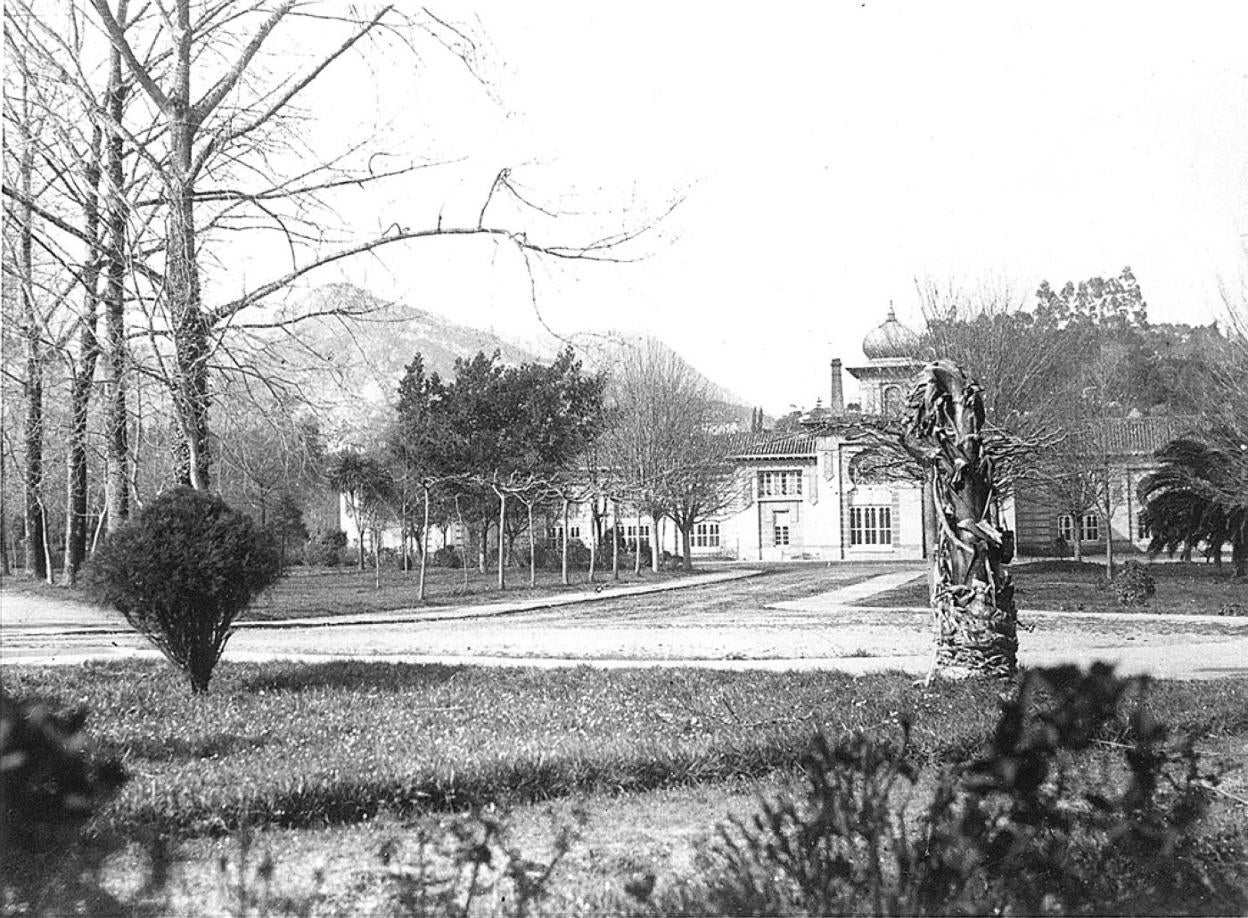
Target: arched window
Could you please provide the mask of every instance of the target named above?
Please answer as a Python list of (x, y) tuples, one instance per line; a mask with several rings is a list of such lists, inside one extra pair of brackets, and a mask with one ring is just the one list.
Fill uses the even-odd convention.
[(904, 410), (904, 400), (901, 388), (895, 385), (890, 385), (883, 390), (882, 413), (886, 416), (900, 416)]

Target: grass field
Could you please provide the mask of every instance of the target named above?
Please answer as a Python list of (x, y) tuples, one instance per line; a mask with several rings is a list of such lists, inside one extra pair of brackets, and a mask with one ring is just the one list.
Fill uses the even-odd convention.
[[(1143, 606), (1125, 607), (1119, 605), (1113, 591), (1105, 588), (1105, 569), (1103, 564), (1068, 561), (1035, 561), (1010, 566), (1015, 581), (1017, 605), (1023, 610), (1104, 612), (1111, 611), (1162, 612), (1190, 614), (1248, 614), (1248, 582), (1231, 579), (1229, 568), (1218, 569), (1208, 564), (1167, 562), (1148, 565), (1156, 581), (1156, 595)], [(926, 581), (917, 581), (903, 587), (872, 596), (860, 604), (872, 607), (922, 607), (928, 604)]]
[[(221, 664), (209, 696), (195, 699), (165, 665), (131, 662), (68, 668), (6, 667), (5, 690), (18, 697), (40, 699), (56, 707), (85, 703), (93, 753), (120, 758), (131, 779), (87, 826), (92, 835), (129, 840), (132, 860), (140, 840), (165, 837), (194, 868), (192, 885), (210, 883), (221, 851), (236, 853), (240, 829), (290, 862), (301, 883), (312, 884), (313, 864), (356, 864), (338, 883), (334, 909), (353, 913), (376, 891), (350, 872), (368, 867), (371, 882), (391, 882), (377, 858), (397, 836), (411, 843), (414, 821), (431, 814), (444, 820), (469, 811), (513, 812), (527, 845), (548, 849), (552, 832), (540, 811), (550, 803), (567, 823), (577, 808), (587, 808), (596, 843), (571, 858), (576, 877), (561, 889), (560, 907), (591, 911), (607, 875), (627, 878), (631, 863), (652, 871), (672, 862), (687, 867), (699, 837), (709, 837), (726, 812), (748, 812), (758, 791), (778, 788), (793, 773), (816, 729), (836, 736), (857, 729), (895, 736), (903, 716), (914, 721), (914, 759), (931, 764), (962, 762), (982, 749), (995, 721), (999, 687), (986, 683), (942, 684), (927, 692), (899, 673), (856, 678), (834, 673), (783, 674), (686, 671), (498, 670), (362, 663), (300, 664)], [(1150, 692), (1154, 715), (1213, 750), (1244, 749), (1248, 734), (1248, 680), (1158, 684)], [(614, 832), (613, 820), (630, 827), (623, 837)]]
[[(360, 571), (352, 567), (312, 568), (299, 566), (290, 568), (282, 580), (256, 600), (243, 617), (248, 620), (276, 620), (391, 611), (414, 608), (434, 608), (513, 599), (549, 597), (589, 589), (605, 584), (622, 585), (664, 582), (688, 576), (684, 571), (666, 570), (656, 574), (646, 569), (638, 578), (630, 570), (622, 570), (619, 582), (612, 579), (610, 570), (597, 572), (592, 583), (585, 570), (569, 572), (569, 586), (562, 585), (560, 572), (538, 571), (536, 587), (528, 587), (528, 569), (507, 569), (505, 590), (499, 591), (496, 571), (481, 573), (475, 568), (463, 569), (429, 568), (426, 575), (426, 597), (423, 603), (419, 600), (419, 572), (382, 569), (379, 587), (372, 570)], [(46, 597), (84, 601), (88, 598), (82, 590), (44, 584), (18, 576), (5, 578), (3, 592), (32, 592)]]
[[(486, 804), (534, 802), (580, 792), (639, 790), (761, 776), (793, 766), (816, 727), (832, 732), (895, 727), (903, 714), (915, 719), (915, 754), (928, 761), (957, 761), (977, 749), (995, 721), (997, 687), (972, 681), (924, 692), (901, 673), (856, 677), (835, 673), (723, 673), (688, 670), (509, 670), (374, 663), (282, 664), (221, 664), (208, 697), (194, 698), (167, 665), (128, 662), (57, 668), (8, 667), (4, 688), (16, 697), (43, 699), (55, 708), (85, 703), (96, 753), (117, 757), (138, 776), (99, 817), (112, 830), (147, 827), (195, 835), (231, 830), (248, 823), (295, 827), (357, 822), (383, 812), (451, 811)], [(1248, 734), (1248, 682), (1222, 681), (1199, 684), (1158, 683), (1152, 700), (1158, 714), (1182, 729), (1213, 737)]]

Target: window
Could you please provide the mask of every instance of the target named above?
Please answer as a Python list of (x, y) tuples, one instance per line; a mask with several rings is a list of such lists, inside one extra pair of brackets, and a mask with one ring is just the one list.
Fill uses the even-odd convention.
[[(1080, 518), (1079, 541), (1090, 541), (1094, 542), (1100, 540), (1100, 520), (1096, 514), (1085, 514)], [(1067, 542), (1073, 541), (1075, 537), (1074, 516), (1066, 514), (1058, 516), (1058, 528), (1060, 538)]]
[(788, 511), (781, 511), (773, 513), (773, 546), (787, 546), (791, 544), (790, 531), (790, 515)]
[(1137, 539), (1143, 540), (1151, 538), (1149, 533), (1144, 514), (1141, 512), (1137, 518)]
[(901, 416), (905, 408), (903, 396), (901, 388), (897, 386), (888, 386), (883, 390), (882, 407), (883, 409), (882, 413), (889, 417), (897, 417)]
[(861, 506), (851, 508), (850, 525), (851, 545), (892, 545), (892, 530), (891, 507), (883, 506)]
[(698, 523), (695, 527), (693, 538), (693, 548), (718, 548), (720, 544), (719, 522)]
[[(563, 530), (563, 526), (552, 526), (547, 528), (547, 539), (551, 542), (562, 542)], [(579, 539), (580, 535), (579, 525), (571, 525), (569, 528), (569, 539)]]
[(760, 497), (797, 496), (802, 495), (802, 473), (798, 471), (759, 471), (758, 492)]
[[(628, 551), (637, 551), (638, 527), (635, 525), (628, 525), (624, 527), (625, 533), (625, 540)], [(641, 537), (641, 543), (644, 548), (649, 546), (650, 528), (648, 524), (644, 524), (640, 527)]]

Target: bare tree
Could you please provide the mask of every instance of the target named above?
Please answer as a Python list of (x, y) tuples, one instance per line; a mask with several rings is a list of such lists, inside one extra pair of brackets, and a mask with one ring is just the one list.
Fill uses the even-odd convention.
[(662, 519), (678, 515), (683, 534), (691, 530), (694, 523), (722, 505), (710, 497), (717, 492), (722, 470), (714, 461), (715, 454), (709, 429), (715, 418), (712, 401), (704, 381), (675, 352), (652, 340), (643, 341), (625, 351), (610, 388), (611, 424), (604, 438), (603, 452), (605, 463), (614, 470), (618, 483), (614, 493), (626, 496), (637, 507), (638, 554), (640, 558), (642, 513), (653, 521), (652, 571), (660, 570), (660, 527)]
[[(427, 11), (409, 18), (387, 5), (368, 18), (329, 17), (346, 26), (342, 41), (302, 72), (266, 85), (258, 66), (275, 33), (289, 25), (301, 5), (291, 1), (245, 7), (227, 2), (196, 9), (190, 0), (176, 0), (148, 20), (144, 42), (161, 50), (158, 66), (140, 59), (133, 37), (107, 0), (90, 0), (99, 22), (156, 114), (164, 147), (162, 155), (149, 157), (160, 178), (160, 195), (146, 204), (160, 208), (165, 220), (164, 266), (154, 334), (172, 342), (172, 355), (161, 369), (171, 393), (182, 444), (182, 477), (196, 488), (208, 487), (210, 471), (209, 410), (209, 361), (242, 313), (320, 266), (401, 242), (440, 236), (478, 236), (514, 245), (528, 264), (532, 255), (585, 260), (615, 260), (618, 248), (645, 230), (615, 234), (575, 247), (537, 244), (526, 233), (488, 223), (490, 204), (501, 193), (522, 201), (504, 168), (484, 195), (476, 222), (449, 227), (439, 218), (434, 225), (414, 229), (393, 223), (379, 236), (326, 253), (320, 251), (229, 302), (209, 307), (201, 300), (201, 263), (208, 235), (243, 211), (278, 224), (292, 248), (317, 239), (290, 229), (273, 211), (284, 202), (307, 201), (328, 190), (393, 177), (418, 166), (380, 173), (365, 169), (345, 175), (327, 160), (296, 176), (272, 175), (265, 146), (280, 134), (293, 102), (333, 64), (368, 39), (417, 30), (471, 63), (472, 42), (463, 33)], [(244, 175), (244, 162), (261, 180), (261, 188), (204, 187), (207, 181)], [(225, 68), (210, 73), (211, 62), (230, 56)]]
[(975, 286), (965, 286), (952, 281), (941, 282), (930, 279), (916, 280), (925, 327), (922, 348), (928, 360), (948, 360), (961, 367), (983, 387), (986, 426), (1001, 439), (1029, 442), (1044, 440), (1053, 427), (1050, 409), (1055, 399), (1037, 398), (1037, 394), (1051, 394), (1062, 390), (1072, 364), (1068, 340), (1056, 328), (1037, 322), (1011, 284), (1003, 278), (985, 279)]

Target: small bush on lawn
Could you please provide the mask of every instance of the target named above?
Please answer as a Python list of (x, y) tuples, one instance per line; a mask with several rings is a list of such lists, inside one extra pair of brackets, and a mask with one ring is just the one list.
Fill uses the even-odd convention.
[(1131, 559), (1123, 565), (1114, 579), (1114, 587), (1118, 604), (1126, 606), (1138, 606), (1143, 605), (1156, 594), (1155, 580), (1147, 566)]
[[(562, 570), (563, 544), (556, 540), (545, 545), (538, 543), (534, 547), (535, 568), (555, 572)], [(590, 556), (589, 548), (579, 539), (571, 537), (568, 541), (568, 570), (582, 570), (588, 567)], [(525, 544), (517, 548), (515, 554), (517, 565), (522, 568), (529, 567), (529, 546)]]
[(304, 545), (304, 561), (310, 566), (320, 566), (335, 567), (340, 563), (341, 553), (347, 543), (346, 533), (339, 530), (320, 530), (311, 537)]
[(458, 549), (453, 546), (444, 546), (435, 550), (430, 557), (430, 564), (435, 567), (460, 569), (463, 565), (462, 558)]
[(160, 494), (138, 517), (114, 533), (93, 559), (89, 583), (98, 600), (119, 610), (128, 622), (189, 676), (193, 692), (206, 693), (212, 673), (238, 616), (260, 592), (280, 578), (280, 558), (270, 538), (246, 515), (231, 509), (221, 498), (202, 491), (180, 488)]
[[(835, 743), (818, 734), (803, 762), (804, 782), (800, 794), (768, 801), (750, 821), (730, 821), (706, 856), (707, 877), (702, 887), (676, 887), (658, 907), (667, 912), (730, 914), (1242, 914), (1248, 903), (1243, 829), (1209, 833), (1202, 824), (1219, 776), (1205, 772), (1189, 738), (1174, 743), (1143, 705), (1144, 680), (1116, 678), (1108, 665), (1096, 664), (1086, 674), (1071, 666), (1028, 672), (1016, 696), (1004, 698), (991, 746), (983, 756), (942, 774), (917, 824), (907, 825), (907, 800), (919, 781), (910, 747), (910, 723), (903, 723), (899, 745), (858, 732)], [(1116, 768), (1101, 749), (1114, 749), (1122, 760)]]

